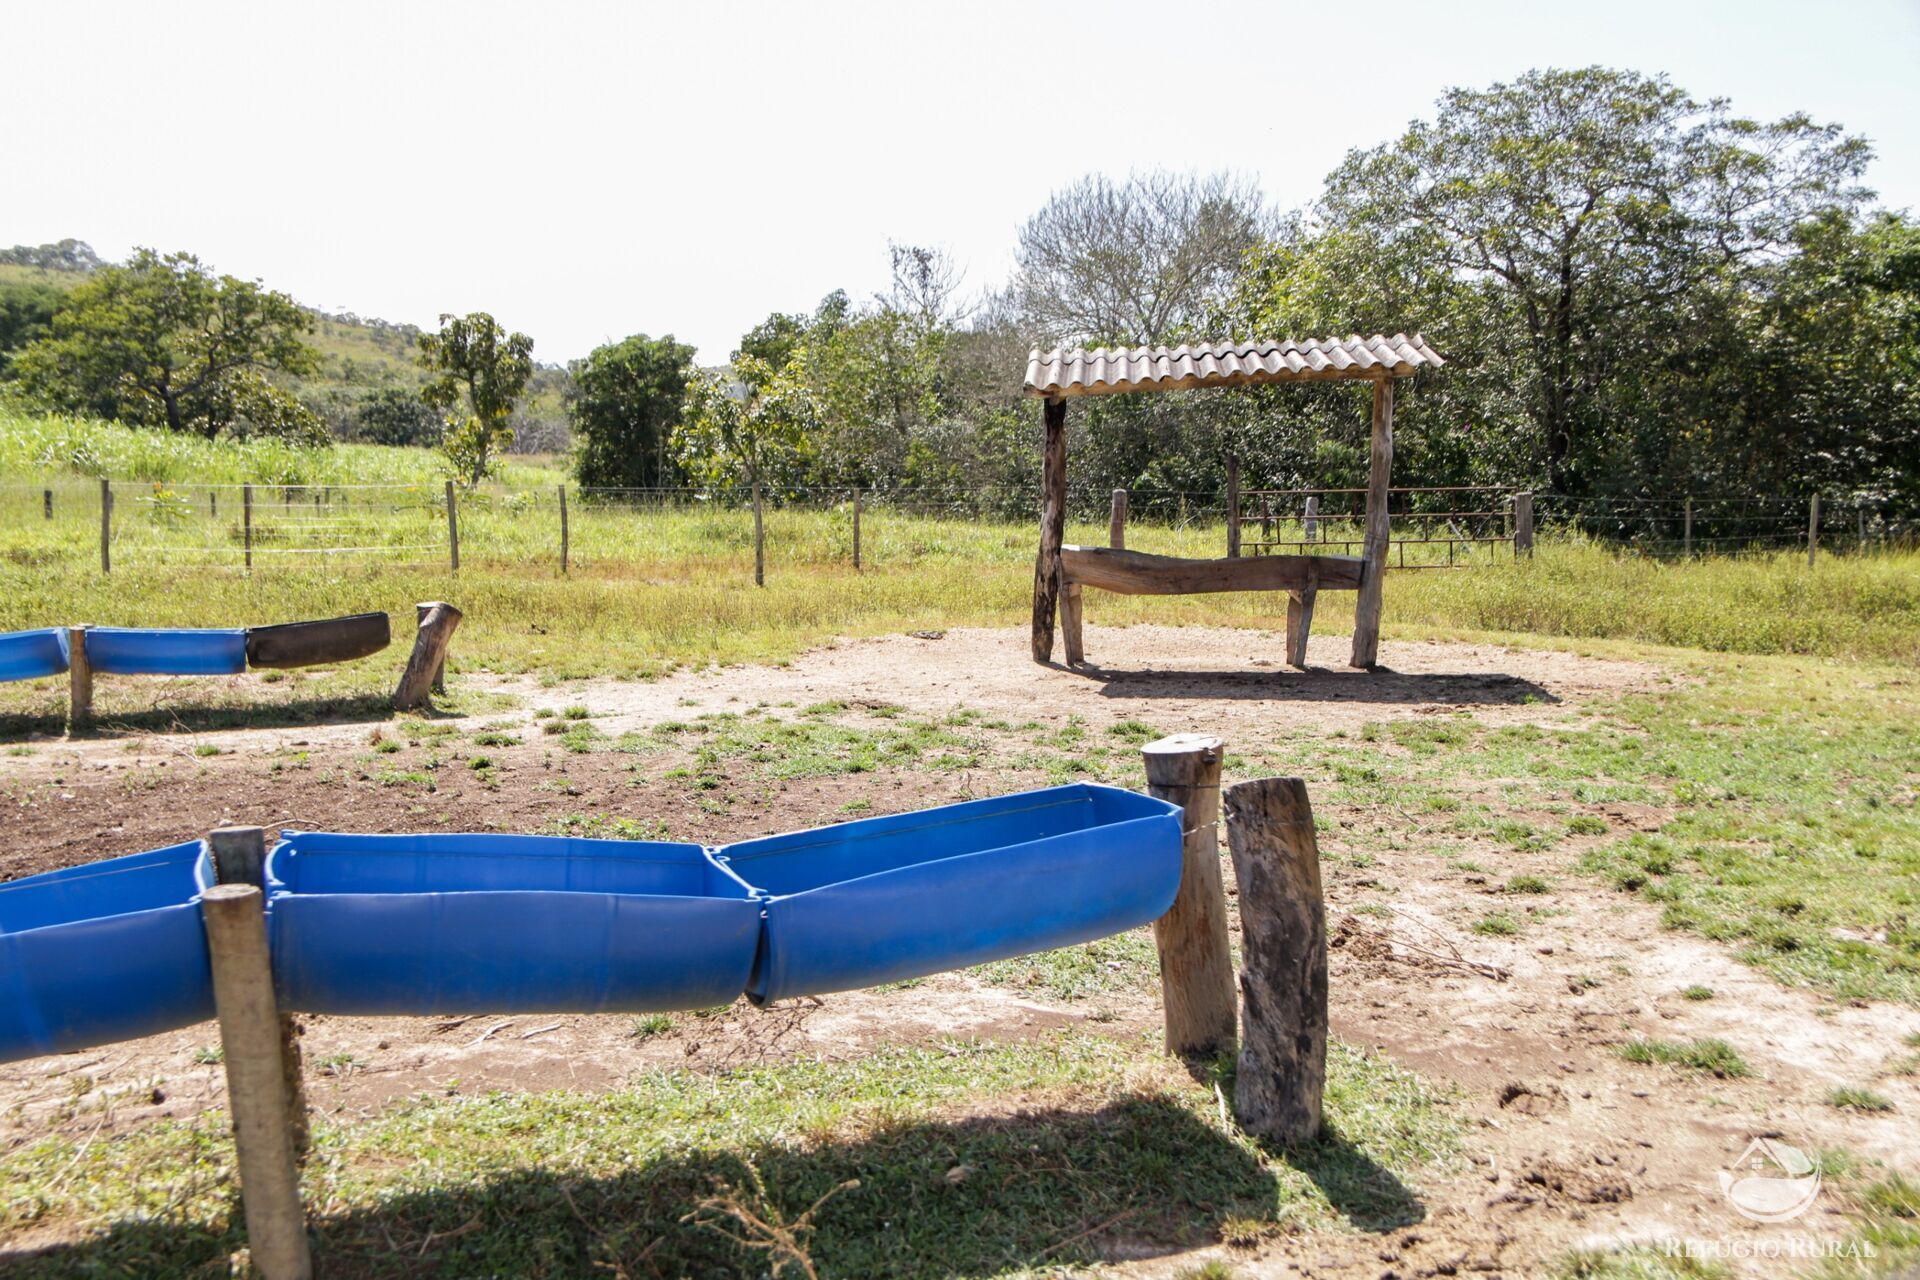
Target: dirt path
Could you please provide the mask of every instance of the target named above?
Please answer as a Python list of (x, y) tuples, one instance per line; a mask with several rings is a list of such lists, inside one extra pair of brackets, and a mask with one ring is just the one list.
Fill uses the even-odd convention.
[[(1533, 852), (1483, 848), (1499, 876), (1464, 869), (1461, 843), (1424, 840), (1413, 823), (1399, 849), (1368, 868), (1338, 857), (1339, 831), (1377, 816), (1317, 803), (1326, 822), (1335, 1030), (1454, 1090), (1471, 1130), (1459, 1165), (1418, 1184), (1424, 1220), (1385, 1235), (1309, 1233), (1218, 1254), (1247, 1275), (1531, 1274), (1574, 1245), (1671, 1239), (1767, 1241), (1788, 1229), (1745, 1222), (1721, 1198), (1715, 1178), (1759, 1134), (1920, 1171), (1920, 1087), (1885, 1070), (1920, 1024), (1920, 1011), (1882, 1004), (1846, 1006), (1775, 984), (1712, 943), (1661, 929), (1657, 908), (1571, 874), (1578, 845)], [(1011, 768), (960, 775), (903, 769), (742, 789), (740, 802), (720, 812), (697, 808), (684, 788), (604, 754), (560, 761), (533, 731), (534, 711), (583, 703), (608, 735), (718, 710), (841, 702), (855, 720), (878, 708), (941, 716), (958, 709), (1048, 725), (1143, 720), (1165, 730), (1204, 728), (1237, 745), (1354, 732), (1365, 723), (1470, 709), (1482, 724), (1560, 722), (1625, 691), (1658, 689), (1675, 677), (1653, 665), (1487, 646), (1387, 644), (1382, 674), (1345, 671), (1343, 638), (1317, 640), (1312, 657), (1326, 668), (1302, 675), (1277, 666), (1279, 638), (1245, 631), (1143, 627), (1089, 631), (1089, 652), (1109, 667), (1083, 674), (1033, 666), (1013, 632), (964, 631), (836, 644), (781, 667), (685, 673), (650, 683), (485, 681), (520, 705), (476, 720), (529, 733), (523, 745), (488, 749), (502, 761), (490, 784), (451, 768), (433, 793), (341, 781), (368, 744), (368, 725), (49, 743), (3, 764), (16, 812), (0, 845), (0, 873), (9, 876), (182, 839), (222, 820), (376, 830), (436, 825), (529, 830), (579, 811), (668, 822), (676, 836), (720, 840), (831, 820), (850, 803), (885, 813), (1039, 782)], [(722, 1066), (809, 1054), (856, 1056), (876, 1043), (946, 1035), (1018, 1038), (1065, 1026), (1124, 1035), (1157, 1025), (1157, 1001), (1146, 992), (1067, 1002), (1029, 996), (954, 973), (902, 991), (848, 993), (760, 1012), (741, 1007), (637, 1038), (633, 1018), (307, 1019), (305, 1045), (315, 1106), (344, 1119), (426, 1091), (612, 1086), (641, 1065)], [(0, 1144), (191, 1114), (220, 1101), (219, 1069), (203, 1060), (211, 1026), (83, 1053), (0, 1066)], [(1624, 1061), (1615, 1046), (1633, 1037), (1726, 1039), (1754, 1069), (1751, 1078), (1726, 1079)], [(1529, 872), (1568, 886), (1515, 937), (1483, 937), (1466, 926), (1496, 904), (1500, 880)], [(1897, 1106), (1884, 1116), (1839, 1111), (1823, 1102), (1831, 1087), (1870, 1082)], [(1196, 1263), (1112, 1242), (1125, 1272), (1160, 1278)], [(1832, 1196), (1790, 1229), (1813, 1237), (1845, 1234)], [(1615, 831), (1660, 825), (1662, 810), (1608, 809)], [(1738, 1263), (1749, 1275), (1781, 1274), (1779, 1262)], [(190, 744), (219, 746), (224, 755), (195, 757)]]

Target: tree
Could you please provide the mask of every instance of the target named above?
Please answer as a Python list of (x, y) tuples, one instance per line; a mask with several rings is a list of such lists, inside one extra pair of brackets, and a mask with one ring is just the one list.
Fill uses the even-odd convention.
[(676, 342), (670, 334), (656, 340), (641, 333), (599, 348), (571, 365), (573, 382), (567, 406), (576, 437), (575, 472), (582, 485), (643, 488), (664, 485), (669, 477), (668, 452), (673, 431), (680, 421), (696, 349)]
[(69, 238), (58, 242), (36, 246), (17, 245), (7, 250), (0, 250), (0, 264), (34, 267), (42, 270), (81, 273), (91, 272), (106, 265), (88, 243)]
[(438, 414), (421, 400), (417, 392), (397, 387), (388, 387), (369, 392), (353, 405), (351, 420), (351, 438), (356, 441), (391, 446), (431, 447), (439, 441), (442, 427)]
[[(446, 415), (447, 429), (442, 448), (458, 472), (471, 484), (477, 484), (491, 472), (496, 456), (512, 443), (511, 415), (534, 370), (531, 354), (534, 340), (522, 332), (508, 333), (489, 313), (477, 312), (461, 317), (442, 313), (439, 333), (421, 335), (419, 362), (434, 378), (420, 391), (423, 401)], [(464, 399), (465, 414), (455, 414)]]
[(681, 420), (672, 437), (674, 455), (682, 470), (706, 484), (767, 483), (799, 470), (818, 420), (818, 405), (806, 383), (804, 370), (797, 359), (776, 372), (754, 356), (741, 356), (729, 374), (702, 374), (692, 381)]
[(1223, 173), (1204, 176), (1156, 171), (1118, 183), (1095, 174), (1056, 194), (1027, 223), (1020, 234), (1010, 295), (1030, 334), (1044, 340), (1158, 345), (1198, 318), (1232, 288), (1243, 255), (1261, 241), (1271, 222), (1260, 190), (1249, 180)]
[(23, 389), (52, 407), (213, 436), (251, 430), (308, 437), (325, 436), (317, 419), (267, 375), (309, 373), (316, 367), (314, 351), (302, 339), (313, 328), (312, 316), (285, 295), (228, 275), (218, 277), (191, 255), (139, 249), (124, 266), (102, 266), (74, 290), (44, 336), (30, 343), (14, 362)]
[(1330, 177), (1315, 216), (1322, 230), (1353, 235), (1374, 252), (1483, 292), (1486, 324), (1512, 336), (1502, 362), (1539, 434), (1538, 477), (1550, 486), (1579, 490), (1592, 484), (1610, 451), (1613, 427), (1649, 415), (1648, 380), (1688, 344), (1699, 310), (1749, 287), (1753, 273), (1793, 249), (1796, 227), (1828, 210), (1852, 211), (1868, 194), (1855, 184), (1871, 154), (1865, 142), (1796, 114), (1769, 125), (1731, 115), (1725, 100), (1696, 101), (1665, 78), (1592, 67), (1534, 72), (1484, 90), (1453, 89), (1442, 96), (1435, 120), (1415, 122), (1401, 138), (1373, 150), (1353, 152)]
[(69, 300), (67, 291), (47, 283), (36, 281), (0, 281), (0, 378), (9, 377), (10, 355), (50, 331), (52, 319)]

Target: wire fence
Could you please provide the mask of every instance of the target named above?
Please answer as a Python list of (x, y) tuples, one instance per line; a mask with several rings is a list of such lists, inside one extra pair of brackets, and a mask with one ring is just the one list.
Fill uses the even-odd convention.
[[(336, 559), (457, 569), (461, 560), (551, 565), (557, 571), (617, 562), (732, 559), (754, 554), (757, 525), (767, 563), (897, 564), (930, 558), (1021, 559), (1032, 555), (1040, 502), (1036, 490), (983, 487), (958, 493), (867, 492), (853, 488), (769, 488), (761, 493), (757, 520), (751, 488), (460, 487), (444, 482), (367, 485), (89, 481), (75, 478), (40, 484), (0, 484), (0, 554), (29, 563), (97, 563), (105, 572), (200, 564), (270, 572), (276, 565), (323, 564)], [(1569, 496), (1496, 485), (1390, 489), (1390, 566), (1411, 570), (1506, 563), (1528, 552), (1532, 535), (1580, 537), (1648, 556), (1740, 555), (1809, 547), (1842, 554), (1915, 545), (1920, 529), (1914, 513), (1882, 499), (1702, 496), (1678, 499)], [(1357, 488), (1253, 489), (1230, 494), (1143, 489), (1125, 491), (1126, 545), (1174, 555), (1360, 554), (1365, 541), (1365, 490)], [(1068, 541), (1104, 545), (1108, 540), (1114, 490), (1070, 489)]]

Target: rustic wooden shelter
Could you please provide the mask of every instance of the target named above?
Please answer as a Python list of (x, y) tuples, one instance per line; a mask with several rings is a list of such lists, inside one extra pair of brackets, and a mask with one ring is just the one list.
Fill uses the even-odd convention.
[[(1288, 591), (1288, 662), (1303, 667), (1315, 596), (1321, 588), (1359, 591), (1350, 663), (1356, 667), (1376, 666), (1382, 585), (1389, 543), (1388, 496), (1392, 458), (1393, 380), (1445, 363), (1418, 335), (1403, 335), (1187, 345), (1175, 347), (1031, 350), (1023, 391), (1044, 401), (1043, 503), (1032, 620), (1032, 653), (1036, 662), (1051, 661), (1057, 608), (1070, 666), (1084, 661), (1081, 594), (1085, 585), (1128, 594), (1181, 594), (1245, 590)], [(1367, 380), (1373, 383), (1370, 463), (1362, 556), (1290, 555), (1196, 559), (1143, 554), (1122, 548), (1117, 517), (1113, 547), (1063, 546), (1066, 499), (1066, 408), (1068, 399), (1099, 395), (1333, 380)]]

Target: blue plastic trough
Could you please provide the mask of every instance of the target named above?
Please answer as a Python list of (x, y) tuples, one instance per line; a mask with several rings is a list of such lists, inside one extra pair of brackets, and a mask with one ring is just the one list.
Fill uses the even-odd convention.
[(1181, 827), (1178, 807), (1136, 793), (1104, 786), (1076, 784), (738, 843), (719, 851), (728, 868), (768, 897), (761, 953), (746, 993), (756, 1002), (864, 987), (1087, 941), (1151, 922), (1172, 906), (1181, 873)]
[(0, 1061), (63, 1052), (188, 1026), (213, 1016), (210, 969), (198, 897), (212, 875), (197, 841), (0, 884)]
[(746, 985), (758, 944), (761, 906), (746, 889), (697, 845), (508, 835), (351, 835), (287, 832), (269, 856), (269, 908), (277, 991), (287, 1009), (342, 1014), (514, 1013), (673, 1010), (729, 1004)]
[(246, 629), (162, 629), (94, 627), (86, 632), (85, 650), (93, 672), (107, 674), (163, 674), (191, 676), (237, 674), (246, 670)]
[(0, 682), (30, 679), (63, 673), (69, 668), (69, 644), (67, 632), (61, 627), (0, 634)]

